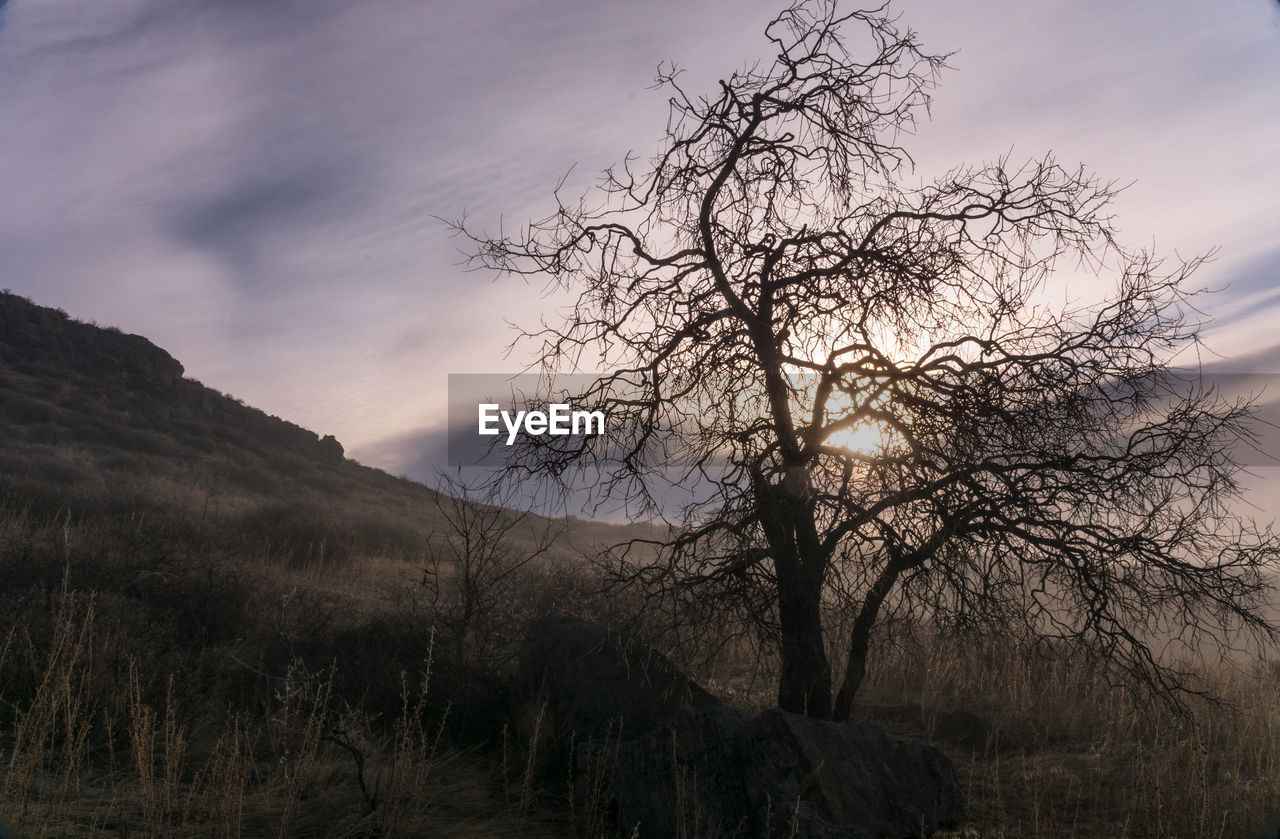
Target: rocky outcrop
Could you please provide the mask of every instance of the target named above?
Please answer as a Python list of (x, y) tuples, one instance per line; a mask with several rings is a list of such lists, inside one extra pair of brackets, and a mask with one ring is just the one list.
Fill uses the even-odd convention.
[(36, 305), (21, 296), (0, 292), (0, 360), (12, 364), (37, 364), (49, 367), (65, 367), (107, 382), (131, 388), (149, 390), (171, 390), (182, 379), (184, 368), (175, 358), (143, 337), (74, 320), (61, 311)]
[(965, 802), (950, 761), (941, 752), (916, 740), (894, 737), (873, 724), (815, 720), (774, 709), (752, 719), (713, 698), (658, 653), (598, 624), (569, 618), (544, 618), (530, 624), (520, 664), (520, 678), (527, 689), (538, 689), (557, 716), (576, 731), (575, 763), (584, 784), (595, 785), (603, 774), (622, 835), (657, 838), (686, 834), (744, 837), (775, 835), (809, 839), (871, 839), (924, 836), (961, 818)]
[(240, 400), (185, 378), (182, 363), (144, 337), (75, 320), (61, 310), (40, 306), (19, 295), (0, 291), (0, 409), (0, 418), (28, 425), (60, 425), (70, 428), (83, 427), (99, 421), (132, 429), (142, 428), (168, 433), (180, 428), (182, 433), (207, 438), (228, 437), (227, 431), (247, 437), (277, 452), (295, 454), (305, 461), (327, 465), (344, 463), (344, 448), (331, 434), (321, 438), (316, 433), (243, 404)]
[(319, 451), (323, 459), (331, 462), (340, 463), (344, 460), (345, 454), (344, 448), (338, 440), (332, 435), (324, 435), (319, 441)]

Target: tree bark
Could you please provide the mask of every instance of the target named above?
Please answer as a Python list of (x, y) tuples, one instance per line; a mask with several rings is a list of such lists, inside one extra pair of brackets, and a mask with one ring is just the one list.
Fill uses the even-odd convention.
[(781, 670), (779, 682), (778, 705), (784, 710), (820, 719), (830, 719), (832, 715), (832, 677), (830, 664), (826, 655), (821, 617), (821, 579), (814, 581), (808, 578), (814, 575), (806, 569), (798, 567), (794, 569), (796, 579), (790, 579), (791, 575), (778, 574), (779, 611), (781, 635)]
[(835, 702), (833, 717), (836, 721), (844, 721), (849, 718), (854, 698), (865, 675), (866, 659), (872, 630), (885, 595), (878, 584), (868, 594), (856, 619), (852, 630), (844, 678)]
[(778, 704), (783, 710), (821, 719), (830, 719), (832, 712), (832, 672), (825, 648), (821, 609), (826, 560), (813, 538), (811, 516), (804, 499), (796, 496), (795, 488), (784, 485), (772, 486), (758, 474), (755, 488), (761, 523), (774, 560), (779, 610), (781, 670), (779, 679)]
[(932, 552), (932, 545), (937, 541), (936, 537), (930, 540), (929, 550), (922, 549), (907, 557), (895, 557), (890, 559), (866, 595), (852, 629), (844, 677), (834, 705), (833, 717), (837, 722), (849, 719), (853, 700), (865, 675), (866, 661), (871, 634), (884, 601), (896, 582), (902, 570)]

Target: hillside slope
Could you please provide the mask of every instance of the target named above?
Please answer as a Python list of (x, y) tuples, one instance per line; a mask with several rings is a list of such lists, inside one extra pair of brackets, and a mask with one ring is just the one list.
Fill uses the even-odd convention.
[[(595, 523), (547, 519), (457, 499), (346, 459), (340, 444), (184, 377), (182, 364), (144, 338), (87, 324), (8, 292), (0, 294), (0, 757), (0, 821), (8, 814), (24, 835), (128, 835), (313, 836), (434, 835), (536, 835), (539, 817), (522, 801), (518, 813), (497, 797), (489, 764), (471, 752), (502, 744), (515, 707), (508, 676), (528, 618), (551, 610), (573, 610), (588, 578), (583, 557), (629, 531)], [(356, 754), (382, 788), (369, 793)], [(472, 555), (458, 552), (459, 526), (471, 540)]]
[(103, 492), (154, 480), (168, 484), (166, 496), (273, 497), (297, 502), (346, 501), (357, 497), (367, 506), (392, 514), (412, 511), (433, 497), (429, 489), (344, 459), (342, 445), (183, 377), (183, 365), (144, 338), (76, 321), (61, 313), (8, 293), (0, 294), (0, 496), (41, 509), (107, 503)]
[[(262, 546), (300, 560), (324, 551), (328, 558), (345, 558), (359, 546), (404, 559), (419, 554), (424, 537), (440, 526), (436, 493), (426, 486), (347, 460), (340, 442), (254, 408), (185, 376), (181, 363), (143, 337), (74, 320), (65, 313), (6, 292), (0, 294), (0, 501), (44, 516), (64, 511), (79, 516), (117, 513), (129, 508), (157, 506), (219, 514), (243, 538), (257, 538)], [(624, 530), (593, 523), (573, 522), (573, 531), (552, 552), (565, 559), (622, 536)]]

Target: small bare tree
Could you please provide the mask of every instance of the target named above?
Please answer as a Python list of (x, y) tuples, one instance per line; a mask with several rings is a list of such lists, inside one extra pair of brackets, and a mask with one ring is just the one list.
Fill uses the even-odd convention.
[(467, 482), (459, 472), (437, 472), (432, 527), (427, 539), (427, 558), (421, 581), (456, 662), (491, 656), (515, 631), (511, 626), (518, 618), (512, 605), (519, 600), (520, 575), (548, 552), (563, 530), (563, 524), (513, 507), (498, 485)]
[[(1190, 642), (1219, 630), (1276, 631), (1261, 612), (1280, 551), (1275, 535), (1236, 516), (1234, 444), (1249, 437), (1249, 405), (1226, 401), (1176, 370), (1197, 363), (1200, 329), (1189, 279), (1204, 259), (1175, 263), (1120, 245), (1109, 212), (1114, 185), (1051, 158), (961, 166), (934, 181), (912, 183), (905, 141), (947, 58), (927, 53), (884, 9), (841, 11), (831, 0), (810, 0), (786, 8), (764, 30), (777, 58), (730, 75), (707, 97), (689, 94), (674, 67), (659, 72), (671, 106), (664, 146), (647, 167), (630, 158), (607, 173), (598, 191), (511, 236), (487, 237), (458, 224), (478, 265), (512, 274), (547, 277), (579, 298), (566, 317), (528, 333), (547, 376), (601, 361), (605, 370), (576, 400), (609, 415), (609, 437), (544, 439), (511, 462), (511, 476), (563, 479), (576, 467), (601, 476), (599, 491), (651, 512), (662, 508), (660, 487), (672, 483), (695, 495), (659, 563), (636, 561), (623, 549), (615, 570), (672, 601), (748, 616), (775, 637), (780, 657), (779, 706), (814, 716), (845, 718), (861, 682), (874, 626), (887, 603), (946, 625), (981, 624), (1078, 642), (1172, 696), (1189, 687), (1152, 641), (1170, 636)], [(847, 613), (853, 628), (837, 693), (827, 649), (823, 611), (833, 605)]]

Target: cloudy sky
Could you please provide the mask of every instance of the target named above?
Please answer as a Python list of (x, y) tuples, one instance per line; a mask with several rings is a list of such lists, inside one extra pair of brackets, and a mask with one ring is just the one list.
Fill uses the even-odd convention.
[[(481, 0), (469, 4), (416, 0), (0, 0), (0, 284), (73, 315), (148, 336), (183, 362), (190, 376), (319, 432), (336, 434), (355, 458), (397, 472), (419, 472), (435, 457), (424, 442), (443, 413), (448, 373), (516, 370), (527, 357), (503, 358), (511, 321), (526, 323), (546, 306), (538, 286), (462, 271), (455, 246), (434, 216), (467, 216), (484, 228), (546, 214), (551, 187), (576, 163), (569, 185), (581, 185), (632, 148), (645, 156), (656, 150), (665, 118), (664, 99), (649, 88), (657, 62), (675, 59), (696, 91), (766, 52), (761, 30), (778, 5), (758, 0)], [(1217, 246), (1219, 256), (1200, 276), (1205, 285), (1225, 288), (1204, 304), (1216, 319), (1207, 336), (1228, 370), (1280, 372), (1280, 3), (1270, 0), (1123, 2), (965, 2), (900, 0), (895, 7), (933, 52), (958, 50), (912, 147), (923, 178), (962, 162), (1053, 151), (1063, 163), (1081, 162), (1130, 186), (1115, 207), (1126, 241), (1186, 257)]]

